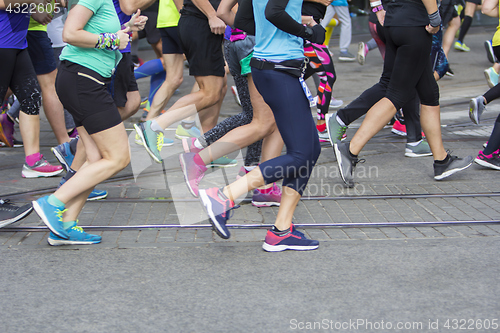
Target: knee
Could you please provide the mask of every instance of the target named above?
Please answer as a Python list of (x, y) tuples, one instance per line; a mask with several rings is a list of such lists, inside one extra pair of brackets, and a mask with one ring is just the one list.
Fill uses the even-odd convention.
[(176, 89), (180, 87), (183, 82), (183, 77), (182, 75), (174, 78), (173, 77), (171, 81), (170, 78), (167, 77), (166, 81), (164, 82), (172, 82), (175, 88)]
[(127, 151), (115, 157), (114, 162), (116, 168), (116, 172), (123, 170), (126, 166), (127, 167), (130, 162), (130, 152), (128, 149)]

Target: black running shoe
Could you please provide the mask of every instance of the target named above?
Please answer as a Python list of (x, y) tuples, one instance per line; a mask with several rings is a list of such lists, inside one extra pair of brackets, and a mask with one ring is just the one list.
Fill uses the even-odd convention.
[(354, 187), (354, 181), (353, 179), (354, 175), (354, 171), (357, 163), (362, 163), (366, 160), (362, 159), (353, 158), (349, 151), (349, 142), (341, 143), (336, 142), (334, 145), (334, 151), (337, 159), (337, 163), (340, 171), (341, 177), (346, 186), (350, 188)]
[(438, 164), (434, 161), (434, 180), (441, 180), (445, 178), (450, 176), (455, 173), (463, 170), (469, 167), (473, 163), (474, 159), (472, 156), (466, 156), (465, 158), (461, 158), (454, 156), (449, 155), (449, 159), (448, 163), (444, 164)]

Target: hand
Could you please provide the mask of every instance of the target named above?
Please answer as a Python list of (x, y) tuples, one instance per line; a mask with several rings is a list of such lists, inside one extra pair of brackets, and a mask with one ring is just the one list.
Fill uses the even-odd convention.
[(226, 23), (216, 16), (212, 16), (214, 17), (209, 18), (209, 25), (212, 33), (215, 34), (224, 34), (226, 27)]
[(117, 32), (120, 42), (119, 49), (121, 50), (125, 49), (128, 45), (130, 41), (130, 38), (128, 33), (130, 30), (129, 26), (128, 28), (127, 26), (126, 28)]
[(316, 2), (321, 4), (325, 6), (327, 6), (331, 4), (332, 2), (332, 0), (316, 0)]
[(45, 25), (49, 24), (52, 20), (52, 15), (48, 13), (44, 12), (36, 12), (31, 15), (31, 16), (35, 21), (43, 25)]
[(302, 16), (302, 24), (307, 26), (312, 27), (317, 24), (313, 17), (311, 16)]
[(432, 27), (430, 24), (425, 27), (425, 28), (429, 34), (434, 34), (438, 32), (440, 27), (439, 26), (435, 27)]
[(377, 18), (381, 26), (384, 26), (385, 14), (386, 13), (385, 10), (381, 9), (383, 10), (381, 10), (377, 12), (376, 13)]
[(141, 16), (140, 14), (141, 12), (139, 8), (138, 10), (125, 25), (131, 29), (131, 31), (138, 31), (143, 30), (148, 18), (147, 16)]

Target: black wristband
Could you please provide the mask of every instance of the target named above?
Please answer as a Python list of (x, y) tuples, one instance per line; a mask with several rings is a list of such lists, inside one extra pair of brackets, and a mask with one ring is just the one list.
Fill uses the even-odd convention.
[(325, 30), (320, 24), (316, 24), (313, 28), (306, 26), (305, 28), (305, 32), (303, 38), (313, 43), (320, 44), (324, 42), (325, 36)]

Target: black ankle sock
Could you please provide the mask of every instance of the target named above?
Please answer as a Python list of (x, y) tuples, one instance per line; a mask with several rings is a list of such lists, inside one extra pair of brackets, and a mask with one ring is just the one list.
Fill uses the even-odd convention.
[(281, 236), (287, 234), (289, 231), (290, 233), (290, 228), (289, 228), (285, 230), (281, 231), (273, 225), (272, 229), (271, 229), (273, 233), (274, 233)]
[(448, 153), (446, 157), (444, 160), (434, 160), (434, 163), (439, 164), (445, 164), (449, 162), (450, 156)]
[(11, 118), (8, 114), (6, 118), (7, 118), (7, 119), (10, 123), (14, 123), (14, 120), (12, 119)]

